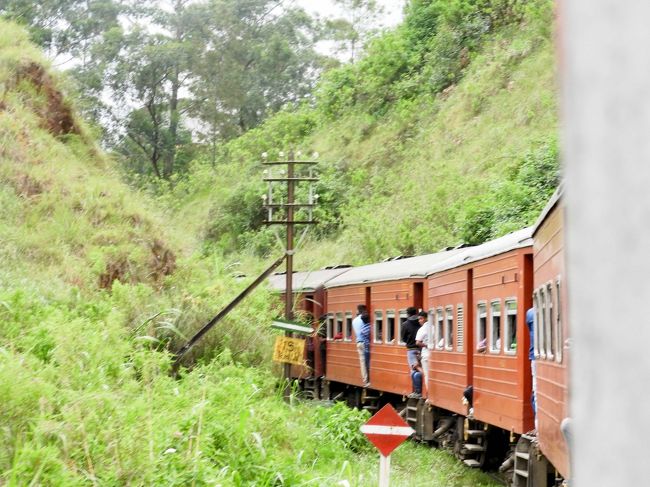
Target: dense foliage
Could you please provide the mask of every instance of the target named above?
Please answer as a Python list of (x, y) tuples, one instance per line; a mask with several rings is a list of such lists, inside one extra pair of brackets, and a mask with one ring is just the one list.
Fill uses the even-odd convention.
[[(281, 151), (302, 149), (303, 157), (320, 152), (318, 227), (311, 233), (304, 259), (312, 266), (344, 262), (351, 263), (366, 262), (400, 254), (425, 253), (461, 243), (478, 243), (532, 223), (559, 181), (559, 161), (556, 134), (557, 122), (551, 36), (552, 3), (546, 0), (522, 1), (458, 1), (410, 1), (403, 25), (370, 41), (361, 60), (329, 71), (320, 79), (313, 102), (289, 107), (219, 150), (216, 165), (199, 155), (187, 178), (178, 181), (165, 197), (173, 202), (184, 222), (194, 215), (195, 231), (204, 232), (207, 247), (227, 252), (249, 251), (256, 255), (266, 255), (277, 244), (271, 229), (263, 228), (260, 196), (263, 192), (259, 162), (263, 152), (276, 159)], [(208, 190), (215, 180), (221, 182), (218, 194)]]

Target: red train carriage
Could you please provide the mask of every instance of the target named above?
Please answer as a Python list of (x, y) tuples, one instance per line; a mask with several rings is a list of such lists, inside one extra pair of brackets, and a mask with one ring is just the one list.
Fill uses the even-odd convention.
[(430, 352), (429, 402), (439, 407), (464, 415), (467, 410), (460, 402), (466, 386), (473, 385), (473, 415), (475, 419), (520, 434), (533, 428), (533, 416), (530, 400), (531, 383), (528, 356), (528, 334), (525, 322), (525, 313), (531, 303), (532, 277), (532, 250), (531, 229), (525, 229), (478, 246), (468, 248), (454, 258), (435, 269), (428, 279), (428, 306), (433, 319), (433, 341)]
[[(347, 397), (350, 404), (373, 409), (378, 401), (391, 402), (404, 409), (405, 417), (416, 430), (416, 437), (453, 448), (457, 456), (472, 466), (501, 465), (501, 470), (511, 472), (514, 487), (550, 487), (569, 474), (568, 450), (560, 428), (567, 415), (567, 305), (563, 255), (563, 211), (561, 197), (557, 194), (544, 211), (534, 229), (524, 229), (478, 246), (323, 273), (296, 273), (295, 285), (298, 307), (315, 317), (326, 314), (326, 371), (322, 389), (323, 397)], [(430, 343), (429, 376), (424, 398), (404, 398), (411, 390), (404, 344), (400, 340), (402, 323), (410, 306), (429, 310)], [(371, 390), (364, 394), (352, 323), (358, 304), (365, 304), (370, 313), (372, 326), (370, 369)], [(535, 351), (537, 370), (538, 436), (525, 433), (535, 427), (530, 399), (532, 384), (529, 356), (530, 340), (524, 317), (535, 301)], [(283, 274), (272, 278), (278, 292), (284, 291), (284, 278)], [(461, 401), (468, 387), (472, 386), (471, 407)], [(320, 355), (316, 354), (316, 375), (321, 373)]]
[(405, 395), (412, 391), (406, 359), (406, 349), (400, 339), (402, 322), (406, 319), (406, 308), (412, 306), (420, 309), (424, 308), (425, 292), (425, 271), (439, 262), (450, 258), (461, 250), (455, 249), (439, 253), (396, 260), (353, 268), (326, 283), (328, 323), (327, 370), (326, 377), (328, 381), (358, 386), (362, 385), (359, 361), (352, 330), (352, 322), (358, 304), (365, 304), (369, 310), (372, 322), (370, 364), (370, 380), (373, 390)]
[(533, 299), (536, 310), (535, 329), (535, 347), (537, 386), (536, 398), (537, 404), (537, 438), (540, 450), (562, 477), (569, 478), (570, 471), (568, 446), (561, 432), (561, 426), (564, 419), (568, 417), (569, 374), (568, 369), (569, 351), (566, 345), (569, 334), (564, 253), (564, 207), (560, 190), (553, 197), (541, 215), (534, 229), (534, 286)]
[[(305, 272), (294, 272), (292, 283), (294, 298), (294, 309), (297, 315), (301, 314), (312, 323), (313, 328), (317, 332), (319, 325), (318, 319), (325, 313), (326, 305), (326, 298), (324, 286), (327, 281), (340, 275), (348, 270), (349, 266), (337, 266), (337, 267)], [(311, 343), (305, 349), (305, 366), (291, 366), (291, 378), (303, 378), (312, 376), (319, 377), (325, 374), (320, 352), (321, 338), (317, 335), (308, 339)], [(271, 290), (281, 294), (283, 298), (286, 285), (286, 273), (278, 273), (269, 277), (268, 282)], [(314, 352), (310, 360), (309, 352)], [(313, 363), (308, 365), (309, 360)]]

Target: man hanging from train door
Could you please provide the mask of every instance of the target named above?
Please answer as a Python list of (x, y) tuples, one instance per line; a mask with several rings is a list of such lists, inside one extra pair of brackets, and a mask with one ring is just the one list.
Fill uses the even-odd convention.
[(532, 388), (531, 403), (535, 419), (535, 428), (537, 429), (536, 400), (536, 391), (537, 387), (536, 374), (536, 364), (534, 348), (534, 343), (535, 309), (531, 308), (526, 311), (526, 324), (529, 331), (530, 339), (529, 357), (531, 369), (532, 381)]
[[(407, 360), (409, 368), (409, 374), (413, 382), (417, 377), (414, 378), (413, 373), (420, 368), (420, 349), (416, 343), (416, 338), (420, 325), (417, 314), (418, 312), (416, 307), (408, 307), (406, 310), (407, 318), (402, 327), (401, 340), (404, 342), (407, 349)], [(414, 382), (412, 394), (419, 395), (420, 393)]]
[(368, 314), (366, 306), (360, 303), (357, 307), (357, 315), (352, 322), (352, 326), (355, 334), (356, 346), (359, 358), (361, 375), (364, 387), (368, 387), (369, 383), (368, 369), (367, 369), (365, 348), (363, 334), (362, 334), (364, 323), (362, 317), (363, 313)]
[(370, 344), (371, 330), (370, 317), (368, 312), (361, 313), (361, 317), (363, 324), (361, 330), (361, 338), (363, 345), (365, 365), (366, 375), (366, 379), (367, 379), (364, 383), (364, 387), (366, 388), (370, 387)]

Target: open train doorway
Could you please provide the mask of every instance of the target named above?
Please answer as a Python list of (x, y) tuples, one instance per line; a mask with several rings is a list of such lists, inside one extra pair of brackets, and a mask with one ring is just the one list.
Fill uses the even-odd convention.
[(415, 282), (414, 285), (413, 306), (420, 310), (424, 310), (424, 282)]

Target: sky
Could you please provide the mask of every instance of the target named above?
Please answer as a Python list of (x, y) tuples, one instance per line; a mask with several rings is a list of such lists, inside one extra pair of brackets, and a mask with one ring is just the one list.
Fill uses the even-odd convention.
[[(376, 25), (366, 25), (372, 29), (390, 28), (400, 23), (403, 16), (403, 10), (406, 0), (376, 0), (382, 9), (382, 13), (378, 19)], [(295, 4), (302, 7), (309, 13), (313, 15), (317, 15), (323, 18), (337, 18), (344, 17), (342, 10), (338, 8), (333, 0), (294, 0)], [(336, 57), (341, 61), (349, 61), (349, 53), (342, 51), (336, 51), (336, 44), (332, 41), (320, 41), (315, 46), (316, 50), (322, 54)]]
[[(384, 12), (381, 18), (379, 27), (389, 27), (398, 24), (402, 19), (402, 11), (406, 0), (376, 0), (383, 8)], [(296, 3), (304, 8), (311, 13), (316, 13), (324, 17), (336, 17), (340, 15), (339, 11), (332, 0), (297, 0)]]

